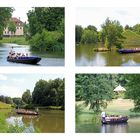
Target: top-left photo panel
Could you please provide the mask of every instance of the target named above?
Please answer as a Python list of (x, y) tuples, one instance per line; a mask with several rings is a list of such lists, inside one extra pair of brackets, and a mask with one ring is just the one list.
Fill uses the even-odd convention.
[(0, 7), (0, 66), (55, 66), (64, 66), (65, 58), (65, 8), (63, 7)]

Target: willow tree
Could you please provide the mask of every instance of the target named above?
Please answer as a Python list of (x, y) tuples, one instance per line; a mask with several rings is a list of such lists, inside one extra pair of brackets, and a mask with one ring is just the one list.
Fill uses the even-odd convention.
[(114, 85), (116, 85), (115, 75), (105, 74), (77, 74), (76, 77), (76, 98), (83, 100), (86, 106), (89, 106), (89, 109), (91, 109), (96, 112), (102, 111), (101, 110), (101, 108), (106, 108), (107, 106), (107, 101), (111, 100), (114, 95), (113, 92)]

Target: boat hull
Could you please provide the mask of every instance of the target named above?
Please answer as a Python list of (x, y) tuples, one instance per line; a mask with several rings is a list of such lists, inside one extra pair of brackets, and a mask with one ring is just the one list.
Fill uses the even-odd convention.
[(128, 117), (124, 117), (117, 119), (113, 119), (105, 120), (107, 119), (103, 120), (102, 119), (102, 124), (118, 124), (127, 123), (128, 119)]
[(30, 64), (36, 64), (42, 59), (39, 57), (25, 57), (11, 58), (7, 57), (7, 61), (17, 63)]
[(39, 115), (39, 113), (34, 111), (23, 111), (19, 110), (21, 111), (16, 111), (17, 114), (24, 115)]
[(122, 54), (135, 53), (140, 53), (140, 48), (136, 48), (134, 49), (119, 49), (118, 52)]

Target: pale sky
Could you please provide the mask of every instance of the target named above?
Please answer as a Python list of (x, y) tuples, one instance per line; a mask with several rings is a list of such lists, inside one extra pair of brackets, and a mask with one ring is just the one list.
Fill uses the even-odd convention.
[(93, 7), (77, 7), (76, 10), (76, 25), (82, 25), (82, 27), (85, 27), (89, 25), (93, 25), (97, 27), (98, 30), (101, 30), (100, 25), (104, 23), (105, 19), (108, 17), (112, 20), (119, 20), (120, 24), (124, 26), (127, 24), (131, 26), (136, 25), (134, 24), (140, 23), (140, 8), (135, 7), (131, 8), (126, 8), (121, 7), (117, 8), (107, 7), (108, 8), (104, 7), (97, 8)]
[(28, 19), (27, 16), (28, 11), (32, 9), (31, 7), (14, 7), (15, 11), (13, 12), (12, 17), (16, 17), (19, 18), (20, 16), (21, 21), (25, 22), (26, 20), (26, 23)]
[(54, 79), (59, 78), (63, 79), (64, 77), (64, 75), (58, 74), (0, 74), (0, 95), (3, 95), (13, 97), (21, 97), (24, 91), (26, 91), (26, 89), (28, 89), (32, 92), (35, 86), (35, 83), (41, 79), (46, 80)]

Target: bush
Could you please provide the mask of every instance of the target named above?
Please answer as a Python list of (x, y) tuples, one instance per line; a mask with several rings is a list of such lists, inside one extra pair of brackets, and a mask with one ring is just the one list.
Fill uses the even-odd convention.
[(85, 29), (83, 32), (81, 39), (81, 41), (84, 45), (85, 44), (97, 43), (98, 39), (98, 36), (96, 32), (88, 29)]
[(35, 34), (30, 40), (31, 41), (29, 41), (31, 45), (31, 49), (35, 51), (41, 51), (39, 52), (48, 51), (64, 51), (64, 37), (63, 33), (56, 31), (51, 31), (43, 30), (43, 32), (39, 34), (40, 33)]

